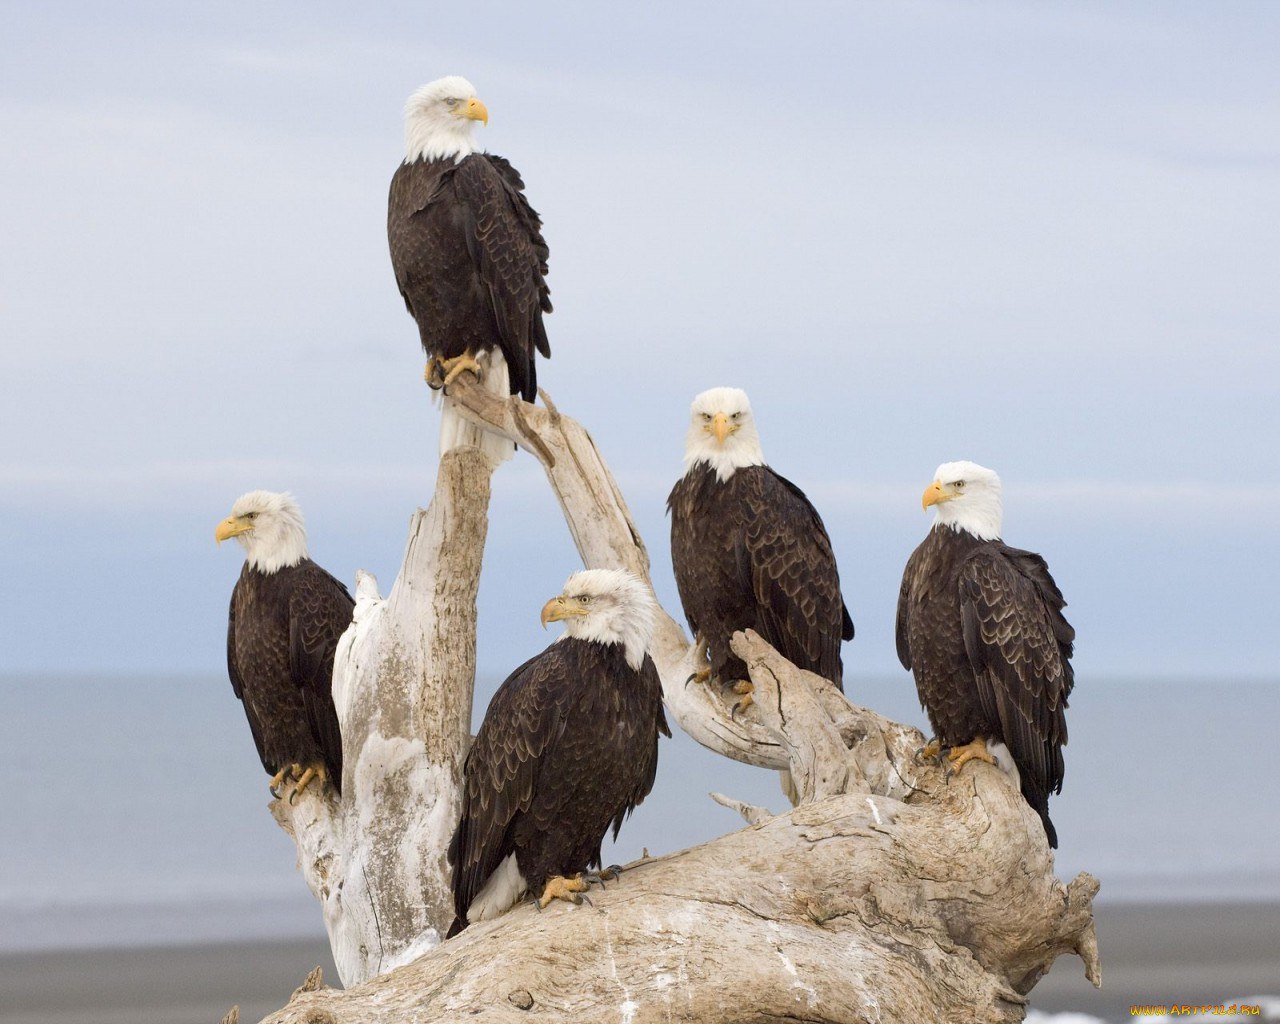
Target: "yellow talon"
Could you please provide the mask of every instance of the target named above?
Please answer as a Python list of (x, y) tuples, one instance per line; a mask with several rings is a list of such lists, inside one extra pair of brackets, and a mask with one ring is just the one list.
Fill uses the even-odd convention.
[(548, 880), (538, 903), (539, 909), (545, 909), (554, 899), (559, 899), (576, 904), (580, 904), (583, 898), (577, 894), (587, 891), (588, 885), (582, 878), (581, 873), (572, 878), (560, 876), (554, 876)]
[(917, 758), (923, 760), (933, 760), (938, 758), (941, 752), (941, 742), (935, 737), (917, 752)]
[[(314, 765), (306, 768), (298, 778), (294, 789), (290, 796), (290, 803), (294, 803), (299, 795), (304, 792), (309, 784), (314, 780), (319, 780), (322, 787), (327, 780), (327, 774), (325, 768), (321, 765)], [(301, 766), (294, 766), (296, 770)]]
[(958, 773), (970, 760), (979, 760), (991, 765), (996, 765), (996, 761), (987, 750), (985, 738), (976, 737), (970, 743), (960, 747), (954, 747), (948, 753), (947, 758), (950, 763), (948, 774)]
[(444, 384), (446, 388), (454, 382), (463, 372), (471, 371), (479, 381), (483, 376), (483, 368), (469, 352), (453, 359), (442, 361), (441, 365), (445, 371)]
[(748, 680), (738, 680), (732, 687), (733, 692), (740, 695), (740, 699), (734, 705), (731, 716), (735, 717), (754, 703), (753, 695), (754, 685)]

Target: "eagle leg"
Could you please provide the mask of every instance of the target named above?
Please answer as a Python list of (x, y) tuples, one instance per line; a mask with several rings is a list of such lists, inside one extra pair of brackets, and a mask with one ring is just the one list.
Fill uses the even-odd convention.
[(428, 359), (424, 372), (424, 382), (434, 390), (439, 390), (443, 385), (443, 380), (445, 373), (443, 362), (439, 357), (433, 355)]
[(936, 760), (941, 753), (941, 744), (938, 738), (934, 737), (927, 744), (916, 751), (915, 755), (916, 761), (927, 760)]
[(690, 682), (696, 682), (700, 684), (706, 684), (712, 678), (712, 670), (708, 667), (696, 670), (688, 676), (685, 682), (686, 687)]
[(553, 876), (547, 882), (543, 892), (537, 903), (540, 910), (548, 906), (553, 900), (558, 899), (575, 904), (583, 903), (583, 897), (579, 894), (585, 892), (589, 887), (587, 882), (583, 880), (582, 874), (578, 874), (572, 878), (560, 876)]
[(478, 380), (483, 379), (483, 367), (475, 359), (472, 353), (468, 351), (455, 358), (441, 361), (441, 366), (445, 373), (443, 384), (445, 388), (452, 384), (463, 372), (471, 371)]
[(313, 765), (306, 768), (298, 779), (297, 783), (289, 798), (291, 804), (295, 803), (298, 795), (302, 793), (313, 780), (319, 780), (321, 787), (327, 780), (327, 775), (323, 765)]
[(734, 704), (731, 714), (731, 718), (736, 718), (739, 713), (743, 711), (754, 703), (753, 695), (754, 685), (748, 680), (738, 680), (732, 687), (733, 692), (740, 695), (740, 699)]
[(614, 864), (603, 868), (596, 872), (583, 875), (582, 880), (589, 884), (598, 884), (602, 889), (606, 888), (605, 883), (608, 880), (618, 880), (623, 869), (620, 865)]
[(951, 748), (947, 754), (947, 758), (950, 763), (946, 774), (948, 778), (953, 774), (957, 774), (970, 760), (978, 760), (995, 766), (996, 762), (987, 750), (985, 737), (975, 737), (971, 742), (962, 746)]

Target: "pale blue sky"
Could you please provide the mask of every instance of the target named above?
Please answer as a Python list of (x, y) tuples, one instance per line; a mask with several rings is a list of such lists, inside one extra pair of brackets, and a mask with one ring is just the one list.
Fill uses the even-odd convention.
[[(830, 526), (859, 634), (845, 655), (850, 673), (893, 669), (892, 615), (902, 564), (928, 524), (917, 499), (939, 461), (972, 457), (1006, 478), (1006, 539), (1045, 553), (1072, 606), (1082, 687), (1099, 674), (1275, 676), (1276, 474), (1280, 238), (1280, 7), (1165, 3), (648, 4), (620, 14), (612, 5), (445, 4), (3, 4), (0, 46), (0, 570), (10, 589), (0, 671), (221, 671), (227, 597), (240, 564), (236, 548), (213, 549), (213, 524), (250, 487), (294, 490), (308, 515), (314, 556), (347, 581), (363, 566), (391, 585), (412, 507), (430, 498), (438, 417), (421, 382), (422, 354), (391, 277), (384, 232), (386, 187), (400, 154), (402, 100), (416, 85), (448, 72), (469, 76), (492, 113), (481, 140), (522, 170), (552, 246), (552, 360), (539, 377), (562, 408), (588, 424), (616, 473), (653, 554), (659, 594), (673, 600), (662, 503), (678, 469), (689, 398), (708, 385), (737, 384), (751, 392), (769, 461), (810, 493)], [(546, 642), (536, 612), (578, 563), (538, 468), (525, 457), (499, 471), (482, 598), (480, 670), (500, 676)]]

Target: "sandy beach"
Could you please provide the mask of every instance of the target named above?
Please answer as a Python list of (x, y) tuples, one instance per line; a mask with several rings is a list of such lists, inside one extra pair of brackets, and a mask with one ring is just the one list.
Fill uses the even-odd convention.
[(1113, 1022), (1130, 1018), (1129, 1005), (1229, 1003), (1247, 997), (1280, 992), (1280, 903), (1238, 904), (1099, 905), (1096, 915), (1103, 970), (1103, 988), (1097, 991), (1085, 980), (1080, 960), (1064, 956), (1031, 993), (1031, 1007), (1046, 1012), (1079, 1011)]
[(241, 1020), (250, 1024), (283, 1005), (313, 966), (324, 965), (326, 982), (336, 984), (336, 975), (326, 941), (290, 939), (270, 942), (29, 953), (0, 957), (0, 1020), (8, 1024), (216, 1024), (233, 1004), (241, 1005)]
[[(7, 1024), (215, 1024), (232, 1004), (239, 1003), (246, 1024), (280, 1007), (313, 966), (323, 964), (328, 982), (337, 979), (324, 941), (285, 940), (277, 942), (32, 953), (0, 957), (0, 1019)], [(1084, 980), (1079, 960), (1064, 957), (1032, 994), (1031, 1006), (1045, 1012), (1078, 1011), (1113, 1022), (1129, 1018), (1129, 1004), (1225, 1002), (1280, 991), (1280, 904), (1196, 904), (1192, 905), (1102, 905), (1097, 913), (1103, 958), (1104, 988), (1098, 993)]]

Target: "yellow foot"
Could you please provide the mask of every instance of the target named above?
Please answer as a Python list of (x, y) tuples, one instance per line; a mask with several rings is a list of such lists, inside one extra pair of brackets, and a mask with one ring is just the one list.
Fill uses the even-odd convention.
[(686, 680), (686, 686), (691, 682), (696, 682), (704, 685), (711, 681), (713, 674), (709, 663), (707, 642), (701, 633), (695, 635), (695, 640), (692, 660), (693, 664), (703, 666), (694, 670)]
[(443, 384), (446, 388), (454, 382), (463, 372), (471, 371), (478, 381), (483, 378), (483, 368), (475, 359), (472, 354), (468, 352), (456, 358), (442, 361), (441, 365), (445, 372)]
[(581, 873), (572, 878), (568, 878), (561, 876), (554, 876), (548, 880), (541, 896), (538, 901), (538, 909), (545, 909), (554, 899), (559, 899), (576, 904), (581, 904), (583, 899), (579, 894), (586, 891), (589, 886), (582, 878)]
[(269, 788), (272, 796), (278, 799), (280, 796), (280, 790), (286, 777), (290, 772), (290, 768), (286, 767), (280, 769), (271, 779), (269, 783)]
[(735, 717), (754, 703), (753, 695), (754, 687), (749, 680), (739, 680), (732, 686), (733, 692), (740, 695), (740, 699), (735, 703), (732, 710), (731, 717)]
[(705, 684), (712, 678), (712, 672), (709, 664), (708, 647), (705, 637), (700, 633), (695, 633), (692, 663), (703, 667), (695, 670), (686, 682), (695, 681)]
[(916, 753), (917, 760), (936, 760), (939, 756), (941, 752), (941, 743), (936, 737), (928, 742), (925, 746), (919, 749)]
[(950, 763), (947, 775), (958, 773), (969, 760), (978, 760), (995, 766), (996, 761), (987, 751), (985, 737), (976, 737), (970, 743), (960, 747), (953, 747), (948, 751), (947, 758)]
[(314, 765), (306, 768), (298, 778), (294, 789), (290, 796), (290, 803), (295, 803), (297, 798), (313, 780), (318, 780), (322, 787), (327, 780), (326, 769), (321, 765)]
[(424, 380), (427, 385), (434, 389), (438, 389), (443, 386), (444, 369), (442, 360), (435, 356), (431, 356), (428, 360), (424, 372)]

